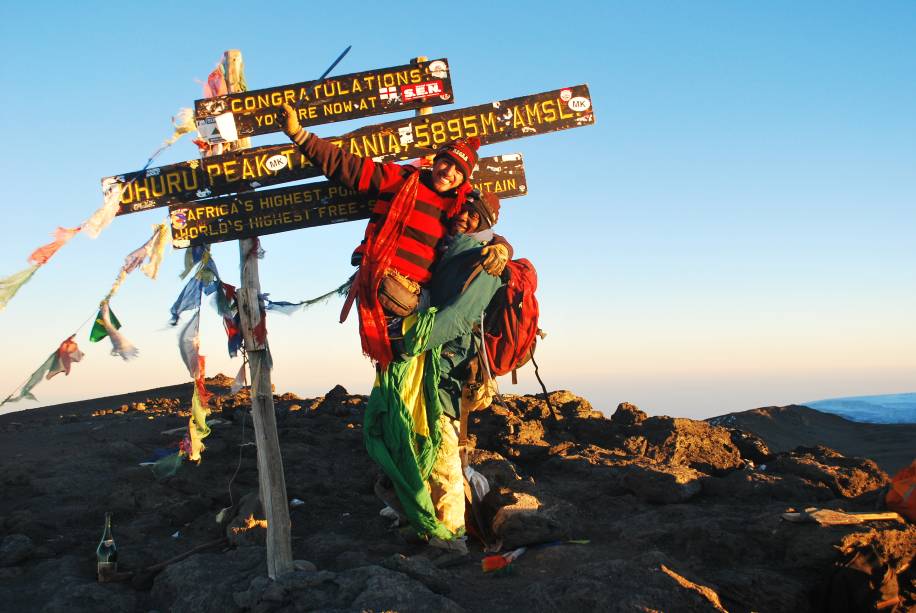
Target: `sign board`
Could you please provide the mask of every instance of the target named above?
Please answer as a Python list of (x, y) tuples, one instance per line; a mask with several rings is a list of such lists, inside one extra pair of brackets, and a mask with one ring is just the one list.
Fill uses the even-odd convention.
[(212, 144), (258, 135), (282, 131), (276, 119), (277, 111), (285, 102), (296, 108), (300, 122), (304, 127), (452, 103), (453, 99), (449, 68), (446, 58), (334, 77), (319, 81), (311, 81), (203, 99), (195, 101), (195, 112), (199, 131), (202, 137)]
[[(328, 139), (352, 153), (379, 161), (407, 160), (428, 155), (453, 138), (478, 136), (483, 144), (491, 144), (513, 139), (594, 124), (595, 120), (587, 85), (580, 85), (552, 91), (460, 109), (406, 118), (360, 128), (345, 135)], [(119, 184), (122, 189), (119, 215), (171, 204), (182, 203), (318, 176), (319, 172), (293, 143), (254, 148), (106, 178), (102, 180), (103, 192)]]
[[(374, 202), (347, 188), (327, 181), (322, 181), (211, 199), (203, 202), (170, 205), (173, 245), (177, 248), (182, 248), (368, 218)], [(500, 156), (482, 158), (475, 173), (475, 186), (497, 194), (501, 199), (525, 195), (527, 191), (522, 157), (519, 153)]]

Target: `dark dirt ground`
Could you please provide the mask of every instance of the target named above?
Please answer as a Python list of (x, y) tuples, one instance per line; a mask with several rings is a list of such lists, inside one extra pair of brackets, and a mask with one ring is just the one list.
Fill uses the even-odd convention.
[[(888, 475), (873, 461), (840, 455), (808, 439), (797, 442), (808, 446), (772, 454), (762, 439), (699, 421), (646, 416), (628, 404), (609, 420), (570, 392), (552, 392), (551, 408), (540, 398), (507, 396), (507, 405), (473, 414), (471, 462), (492, 482), (492, 507), (505, 506), (501, 532), (506, 548), (586, 538), (588, 543), (532, 547), (506, 574), (483, 574), (481, 546), (472, 543), (469, 561), (443, 570), (424, 563), (424, 547), (403, 543), (378, 513), (382, 505), (372, 493), (377, 471), (362, 448), (361, 415), (367, 399), (337, 387), (319, 399), (300, 399), (291, 394), (275, 396), (288, 496), (305, 502), (291, 509), (293, 558), (314, 564), (286, 583), (265, 581), (263, 530), (254, 529), (235, 541), (194, 555), (143, 581), (100, 584), (95, 581), (95, 552), (106, 511), (111, 511), (122, 571), (138, 571), (227, 534), (215, 515), (247, 495), (257, 492), (257, 472), (247, 392), (229, 396), (227, 377), (210, 378), (212, 417), (227, 421), (214, 426), (200, 465), (184, 464), (176, 475), (159, 481), (140, 463), (152, 458), (156, 449), (176, 446), (181, 435), (161, 432), (186, 425), (191, 384), (0, 415), (0, 540), (0, 611), (226, 611), (377, 610), (424, 611), (815, 611), (842, 544), (872, 541), (898, 569), (904, 610), (916, 606), (916, 576), (904, 568), (916, 550), (916, 526), (885, 521), (856, 526), (822, 527), (783, 521), (781, 512), (810, 506), (870, 511)], [(888, 467), (905, 465), (907, 429), (883, 433), (901, 452), (881, 460)], [(770, 419), (798, 419), (797, 410)]]

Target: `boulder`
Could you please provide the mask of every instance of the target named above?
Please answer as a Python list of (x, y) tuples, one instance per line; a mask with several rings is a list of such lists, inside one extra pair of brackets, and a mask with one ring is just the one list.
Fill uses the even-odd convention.
[(176, 613), (198, 613), (202, 611), (215, 611), (232, 612), (240, 610), (232, 595), (242, 585), (249, 585), (254, 577), (266, 577), (267, 573), (264, 548), (249, 545), (223, 553), (202, 553), (193, 555), (168, 567), (156, 577), (150, 596), (152, 603), (161, 609)]
[(652, 503), (668, 504), (685, 502), (700, 492), (702, 473), (686, 466), (656, 465), (643, 463), (628, 465), (622, 469), (622, 485), (642, 500)]
[(767, 465), (767, 470), (778, 473), (796, 475), (804, 479), (825, 484), (838, 496), (846, 498), (853, 498), (880, 488), (889, 482), (888, 476), (872, 460), (861, 458), (848, 458), (831, 449), (821, 446), (814, 447), (799, 447), (792, 452), (780, 454)]
[(13, 534), (4, 537), (0, 545), (0, 567), (16, 566), (27, 559), (33, 551), (34, 547), (32, 539), (23, 534)]
[(627, 402), (619, 404), (613, 415), (611, 416), (611, 420), (615, 425), (626, 426), (635, 426), (640, 424), (648, 417), (646, 413), (639, 409), (637, 406)]

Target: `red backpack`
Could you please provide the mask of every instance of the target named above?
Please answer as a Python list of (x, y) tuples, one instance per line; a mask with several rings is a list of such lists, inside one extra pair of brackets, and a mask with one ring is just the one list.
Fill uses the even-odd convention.
[(509, 261), (506, 267), (509, 279), (498, 291), (487, 308), (484, 323), (484, 339), (487, 361), (492, 375), (497, 376), (513, 372), (530, 360), (533, 354), (538, 333), (539, 306), (535, 294), (537, 287), (537, 276), (535, 268), (529, 260), (523, 258)]

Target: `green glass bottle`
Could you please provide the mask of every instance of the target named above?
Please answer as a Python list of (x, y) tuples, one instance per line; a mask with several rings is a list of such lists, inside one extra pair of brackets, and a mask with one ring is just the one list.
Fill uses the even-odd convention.
[(96, 550), (98, 579), (101, 582), (110, 581), (112, 577), (117, 571), (117, 562), (118, 556), (117, 549), (112, 535), (111, 524), (111, 512), (105, 514), (105, 524), (102, 538)]

